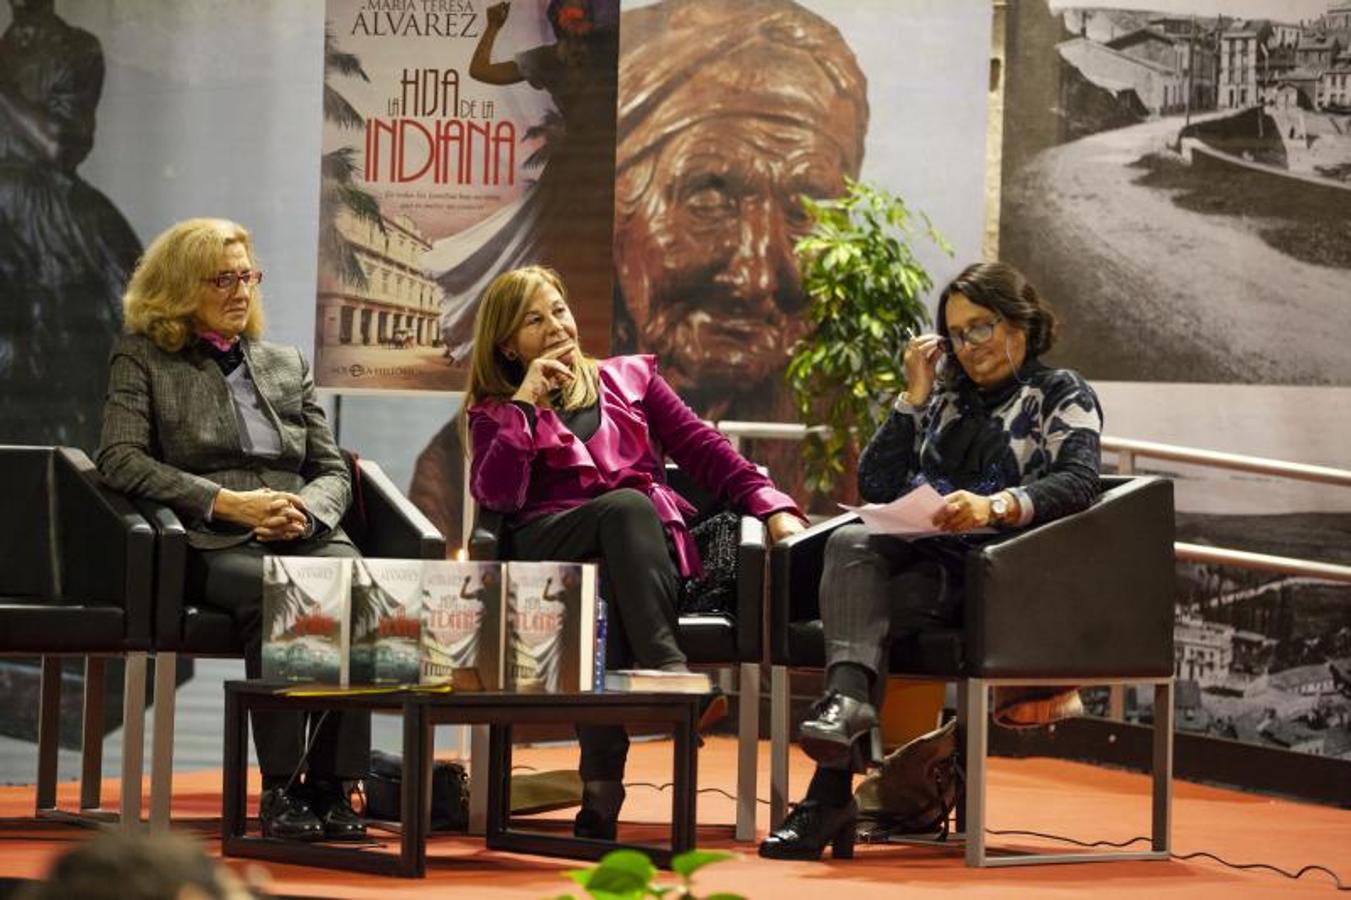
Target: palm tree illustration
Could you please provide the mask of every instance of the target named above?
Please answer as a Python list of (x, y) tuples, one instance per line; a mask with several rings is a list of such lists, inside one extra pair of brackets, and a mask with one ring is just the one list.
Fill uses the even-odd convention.
[[(562, 145), (566, 137), (566, 124), (561, 114), (556, 110), (550, 109), (545, 113), (541, 122), (528, 128), (524, 135), (524, 141), (541, 140), (540, 145), (523, 161), (523, 168), (532, 171), (539, 171), (546, 168), (554, 149)], [(532, 183), (539, 179), (531, 178)]]
[[(358, 187), (355, 176), (358, 170), (355, 147), (345, 146), (322, 155), (319, 227), (320, 258), (326, 261), (332, 272), (343, 283), (362, 289), (368, 287), (368, 279), (353, 244), (338, 229), (338, 218), (343, 211), (350, 213), (356, 220), (374, 225), (383, 235), (385, 230), (377, 198)], [(370, 80), (356, 55), (339, 49), (331, 24), (325, 23), (323, 109), (325, 121), (344, 129), (356, 130), (364, 127), (365, 119), (332, 83), (337, 77), (358, 77), (366, 82)]]

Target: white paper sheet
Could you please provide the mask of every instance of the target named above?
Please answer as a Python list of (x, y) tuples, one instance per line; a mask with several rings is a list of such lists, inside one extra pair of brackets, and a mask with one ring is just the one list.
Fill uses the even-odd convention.
[[(945, 505), (942, 497), (930, 484), (922, 484), (897, 499), (885, 504), (868, 504), (856, 507), (838, 503), (842, 509), (857, 513), (872, 531), (911, 539), (946, 534), (934, 526), (933, 518)], [(979, 529), (984, 533), (991, 529)]]

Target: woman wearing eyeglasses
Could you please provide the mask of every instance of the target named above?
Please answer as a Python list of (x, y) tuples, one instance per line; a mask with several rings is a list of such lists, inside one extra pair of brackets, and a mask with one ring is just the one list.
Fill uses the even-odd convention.
[[(1102, 412), (1094, 391), (1076, 371), (1046, 367), (1039, 358), (1053, 346), (1059, 325), (1050, 307), (1022, 274), (1003, 263), (982, 263), (969, 266), (941, 292), (936, 314), (938, 331), (910, 339), (903, 360), (907, 388), (859, 458), (859, 492), (866, 501), (886, 503), (927, 481), (946, 501), (933, 523), (944, 535), (914, 541), (873, 533), (860, 523), (841, 527), (828, 540), (819, 596), (827, 656), (827, 688), (801, 727), (800, 744), (818, 765), (806, 796), (760, 847), (761, 857), (817, 860), (828, 844), (837, 858), (851, 855), (858, 812), (852, 798), (852, 773), (865, 767), (885, 683), (892, 635), (960, 625), (964, 557), (981, 529), (1009, 529), (1047, 521), (1087, 508), (1097, 496)], [(996, 697), (996, 721), (1015, 726), (1036, 725), (1082, 711), (1076, 692), (1057, 689), (1049, 694), (1021, 693)]]
[[(116, 490), (165, 503), (181, 517), (188, 532), (187, 594), (230, 613), (244, 642), (247, 677), (261, 676), (261, 603), (264, 555), (351, 557), (359, 555), (339, 525), (352, 495), (348, 472), (318, 402), (308, 364), (296, 348), (262, 341), (261, 279), (248, 230), (221, 219), (193, 219), (176, 224), (155, 239), (133, 273), (123, 298), (125, 331), (112, 352), (97, 465), (105, 480)], [(254, 713), (254, 737), (263, 778), (260, 818), (266, 836), (300, 840), (358, 840), (365, 830), (349, 803), (341, 782), (363, 777), (368, 767), (369, 716), (331, 713), (316, 725), (304, 784), (299, 782), (306, 728), (304, 714)]]

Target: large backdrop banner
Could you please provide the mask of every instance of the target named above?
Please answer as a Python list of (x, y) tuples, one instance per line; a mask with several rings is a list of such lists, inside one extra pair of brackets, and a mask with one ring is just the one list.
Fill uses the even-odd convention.
[(334, 387), (455, 390), (464, 387), (478, 296), (497, 273), (520, 265), (543, 264), (558, 269), (569, 287), (587, 351), (603, 355), (608, 346), (611, 284), (610, 243), (614, 170), (614, 122), (619, 0), (574, 4), (529, 0), (511, 3), (393, 4), (356, 0), (327, 0), (326, 15), (316, 331), (318, 384)]
[[(1009, 34), (1000, 244), (1003, 257), (1024, 270), (1055, 303), (1067, 326), (1055, 360), (1080, 370), (1100, 387), (1109, 434), (1345, 468), (1351, 465), (1348, 409), (1351, 256), (1351, 8), (1345, 0), (1128, 0), (1105, 7), (1032, 0), (1014, 6)], [(1337, 582), (1207, 564), (1179, 564), (1176, 634), (1179, 729), (1342, 759), (1351, 754), (1351, 591)], [(1177, 494), (1178, 540), (1346, 565), (1350, 563), (1351, 491), (1169, 463)], [(1132, 715), (1149, 716), (1148, 699)]]
[[(923, 243), (915, 249), (939, 285), (980, 254), (984, 213), (984, 165), (991, 11), (986, 0), (861, 0), (844, 4), (833, 0), (626, 0), (622, 6), (615, 142), (613, 347), (616, 352), (655, 354), (662, 373), (697, 413), (708, 420), (795, 421), (797, 414), (784, 379), (790, 348), (804, 332), (804, 296), (793, 247), (809, 226), (800, 198), (839, 197), (849, 176), (884, 187), (926, 213), (956, 249), (952, 258)], [(459, 534), (463, 455), (454, 423), (449, 421), (420, 455), (412, 485), (413, 500), (449, 534)], [(794, 442), (765, 442), (749, 449), (784, 489), (802, 496), (800, 453)]]

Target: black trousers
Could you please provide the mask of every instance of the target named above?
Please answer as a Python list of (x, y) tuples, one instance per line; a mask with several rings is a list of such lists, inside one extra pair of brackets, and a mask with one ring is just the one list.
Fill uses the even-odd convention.
[[(601, 593), (607, 604), (606, 667), (658, 668), (683, 665), (686, 659), (677, 641), (679, 574), (667, 543), (664, 528), (648, 496), (633, 489), (615, 489), (576, 508), (538, 518), (511, 530), (511, 558), (522, 560), (598, 561)], [(587, 781), (622, 780), (629, 742), (624, 726), (578, 726), (577, 731), (581, 749), (580, 776)]]
[[(357, 557), (361, 556), (341, 532), (305, 540), (265, 543), (252, 540), (243, 545), (217, 550), (189, 549), (186, 574), (188, 595), (207, 605), (228, 611), (245, 648), (246, 675), (251, 679), (261, 678), (263, 557), (269, 555), (332, 557)], [(311, 776), (348, 779), (364, 778), (369, 770), (370, 720), (369, 713), (295, 713), (276, 711), (256, 711), (252, 714), (253, 736), (262, 775), (267, 778), (288, 778), (302, 765), (308, 733), (313, 743), (305, 761)]]

